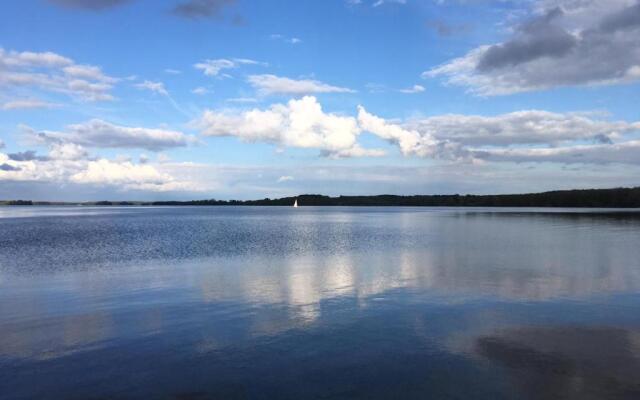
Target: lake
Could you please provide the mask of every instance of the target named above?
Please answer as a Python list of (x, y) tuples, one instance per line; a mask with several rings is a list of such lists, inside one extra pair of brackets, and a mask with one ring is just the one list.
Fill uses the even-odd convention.
[(0, 399), (597, 399), (640, 399), (640, 212), (607, 210), (545, 209), (247, 207), (0, 207)]

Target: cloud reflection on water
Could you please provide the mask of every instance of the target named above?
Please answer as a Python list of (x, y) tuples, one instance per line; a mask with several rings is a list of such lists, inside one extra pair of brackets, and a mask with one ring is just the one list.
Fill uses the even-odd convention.
[[(245, 377), (271, 376), (269, 383), (299, 375), (308, 381), (321, 371), (343, 391), (348, 370), (358, 379), (392, 389), (395, 372), (410, 383), (409, 399), (443, 384), (448, 391), (465, 385), (454, 382), (469, 379), (468, 390), (487, 389), (487, 399), (501, 386), (484, 380), (502, 374), (519, 393), (532, 391), (532, 385), (544, 385), (570, 395), (603, 392), (612, 381), (623, 397), (637, 389), (630, 383), (635, 375), (615, 372), (622, 365), (638, 366), (640, 321), (637, 317), (637, 296), (640, 291), (640, 270), (630, 261), (638, 258), (640, 234), (635, 220), (581, 216), (405, 211), (400, 212), (360, 211), (344, 216), (345, 211), (311, 211), (274, 218), (253, 210), (240, 217), (252, 220), (230, 223), (225, 216), (161, 216), (155, 221), (126, 216), (127, 223), (109, 219), (100, 228), (108, 241), (89, 241), (81, 247), (58, 253), (54, 239), (33, 244), (50, 259), (43, 271), (21, 270), (21, 256), (0, 258), (0, 371), (10, 366), (16, 382), (27, 382), (30, 372), (44, 368), (52, 375), (47, 387), (58, 387), (57, 374), (75, 365), (94, 365), (94, 379), (114, 376), (109, 366), (118, 362), (124, 372), (147, 367), (159, 374), (167, 371), (144, 360), (161, 359), (168, 371), (185, 370), (174, 378), (177, 386), (191, 382), (195, 369), (207, 371), (200, 385), (234, 384), (233, 371), (243, 371)], [(148, 245), (151, 236), (139, 238), (130, 234), (143, 228), (153, 227), (169, 251), (196, 243), (192, 257), (157, 258)], [(67, 266), (66, 262), (87, 251), (114, 256), (112, 264), (99, 267)], [(209, 256), (211, 249), (217, 250), (218, 229), (229, 229), (235, 240), (223, 244), (227, 253)], [(189, 244), (172, 243), (189, 237), (161, 231), (172, 224), (188, 225), (192, 238)], [(461, 375), (450, 381), (442, 375), (453, 362)], [(57, 229), (54, 218), (37, 229)], [(570, 347), (573, 341), (590, 343), (583, 348)], [(603, 355), (611, 357), (604, 365), (595, 359)], [(258, 232), (242, 231), (244, 223)], [(118, 248), (99, 253), (115, 243)]]

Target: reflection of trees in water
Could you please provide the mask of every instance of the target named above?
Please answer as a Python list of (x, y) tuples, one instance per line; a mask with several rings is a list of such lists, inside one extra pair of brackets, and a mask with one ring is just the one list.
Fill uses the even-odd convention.
[(511, 381), (519, 392), (526, 394), (527, 398), (540, 399), (640, 399), (640, 332), (623, 329), (604, 328), (557, 327), (559, 328), (532, 328), (516, 329), (492, 336), (482, 336), (475, 341), (475, 351), (490, 361), (501, 365), (508, 371)]

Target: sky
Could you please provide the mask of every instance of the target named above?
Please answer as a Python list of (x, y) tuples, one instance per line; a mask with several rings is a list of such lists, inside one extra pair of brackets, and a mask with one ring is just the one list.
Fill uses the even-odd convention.
[(0, 198), (67, 201), (122, 200), (251, 199), (313, 193), (330, 195), (492, 193), (518, 193), (575, 188), (640, 186), (640, 0), (164, 0), (23, 0), (0, 3)]

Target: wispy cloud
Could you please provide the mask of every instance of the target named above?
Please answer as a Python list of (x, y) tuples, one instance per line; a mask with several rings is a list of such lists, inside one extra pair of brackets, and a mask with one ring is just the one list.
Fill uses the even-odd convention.
[(417, 84), (409, 88), (401, 89), (400, 88), (399, 92), (407, 94), (411, 94), (420, 93), (425, 91), (425, 88), (422, 86)]
[(203, 71), (204, 75), (216, 77), (224, 70), (237, 68), (242, 65), (259, 65), (266, 66), (266, 63), (244, 58), (234, 58), (232, 59), (208, 59), (202, 62), (195, 64), (194, 67), (199, 70)]
[(13, 100), (0, 105), (0, 109), (5, 110), (17, 110), (40, 109), (44, 109), (57, 108), (63, 106), (58, 103), (53, 103), (41, 100), (35, 99), (23, 99), (21, 100)]
[(156, 82), (145, 80), (144, 82), (136, 84), (134, 84), (134, 87), (139, 88), (137, 89), (147, 90), (161, 95), (168, 96), (169, 94), (165, 87), (163, 82)]
[(210, 92), (209, 89), (208, 89), (204, 87), (197, 87), (193, 89), (192, 88), (191, 93), (198, 95), (204, 95), (209, 93)]
[(320, 81), (307, 79), (294, 79), (267, 74), (261, 75), (249, 75), (248, 82), (262, 95), (287, 94), (299, 95), (306, 94), (329, 93), (354, 93), (355, 91), (348, 88), (331, 85)]
[(226, 99), (227, 102), (236, 103), (255, 103), (259, 100), (253, 97), (235, 97), (237, 98), (232, 98)]
[(197, 141), (194, 137), (178, 131), (171, 130), (117, 125), (98, 119), (94, 119), (83, 123), (69, 125), (63, 132), (43, 130), (39, 131), (27, 126), (22, 127), (23, 134), (41, 143), (55, 143), (59, 144), (70, 143), (87, 147), (98, 148), (135, 148), (156, 151), (179, 147), (184, 147)]
[(284, 35), (280, 34), (272, 34), (268, 37), (272, 40), (275, 40), (280, 41), (291, 44), (297, 44), (302, 43), (302, 40), (296, 37), (288, 37)]
[(98, 101), (113, 100), (114, 98), (110, 92), (119, 79), (111, 77), (103, 73), (100, 67), (89, 65), (77, 64), (74, 60), (52, 52), (29, 52), (7, 51), (0, 47), (0, 85), (13, 89), (44, 91), (65, 94), (79, 100), (88, 101)]
[(406, 0), (378, 0), (373, 3), (373, 7), (377, 7), (381, 6), (385, 4), (402, 4), (402, 5), (406, 4)]

